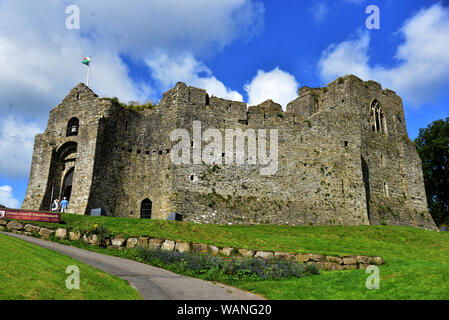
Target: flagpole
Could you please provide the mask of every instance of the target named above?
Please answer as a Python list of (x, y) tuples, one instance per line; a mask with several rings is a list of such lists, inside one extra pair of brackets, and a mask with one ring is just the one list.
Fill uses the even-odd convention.
[(92, 60), (91, 57), (89, 57), (90, 59), (88, 66), (87, 79), (87, 84), (86, 82), (87, 87), (89, 86), (90, 70)]

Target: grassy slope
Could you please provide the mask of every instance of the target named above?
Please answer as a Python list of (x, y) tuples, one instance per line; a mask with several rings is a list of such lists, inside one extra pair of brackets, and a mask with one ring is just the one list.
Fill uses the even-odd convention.
[(138, 236), (143, 235), (177, 240), (253, 249), (342, 255), (347, 254), (381, 256), (387, 261), (381, 268), (381, 290), (366, 290), (365, 281), (368, 276), (364, 270), (324, 272), (320, 277), (276, 281), (240, 282), (232, 284), (242, 288), (260, 293), (271, 299), (449, 299), (449, 233), (441, 233), (406, 227), (380, 226), (342, 227), (296, 226), (220, 226), (161, 221), (153, 221), (123, 218), (115, 218), (62, 215), (66, 225), (60, 227), (83, 227), (97, 223), (104, 225), (113, 233)]
[[(66, 256), (57, 253), (28, 243), (24, 241), (0, 234), (0, 300), (59, 300), (124, 299), (141, 299), (140, 294), (128, 285), (126, 281), (112, 276)], [(64, 284), (69, 275), (64, 272), (69, 265), (77, 265), (80, 270), (80, 290), (68, 290)]]

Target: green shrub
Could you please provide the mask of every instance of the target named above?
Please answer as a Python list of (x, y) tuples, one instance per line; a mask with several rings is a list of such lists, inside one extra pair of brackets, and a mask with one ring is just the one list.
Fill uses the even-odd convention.
[(95, 224), (93, 225), (84, 225), (83, 227), (79, 227), (76, 231), (78, 231), (82, 234), (87, 235), (85, 236), (97, 235), (98, 241), (101, 247), (102, 246), (106, 246), (107, 244), (107, 240), (108, 240), (112, 237), (112, 233), (104, 226), (100, 224)]

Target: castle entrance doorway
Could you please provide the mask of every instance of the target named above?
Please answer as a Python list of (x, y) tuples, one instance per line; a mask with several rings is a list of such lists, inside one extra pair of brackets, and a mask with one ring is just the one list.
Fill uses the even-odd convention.
[(73, 179), (74, 171), (74, 167), (70, 168), (72, 169), (69, 169), (64, 178), (63, 182), (62, 195), (61, 199), (64, 199), (65, 196), (69, 202), (70, 200), (70, 199), (72, 188)]
[(140, 218), (143, 219), (151, 219), (152, 207), (152, 202), (151, 200), (147, 198), (148, 199), (143, 200), (141, 204), (141, 211)]

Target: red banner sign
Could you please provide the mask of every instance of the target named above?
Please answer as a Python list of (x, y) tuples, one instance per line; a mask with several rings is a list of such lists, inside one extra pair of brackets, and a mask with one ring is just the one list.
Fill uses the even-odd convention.
[(60, 223), (60, 213), (41, 212), (29, 211), (25, 211), (9, 209), (0, 209), (0, 219), (9, 219), (29, 221), (49, 222), (54, 223)]

